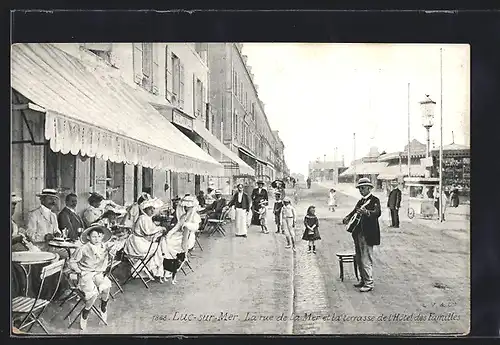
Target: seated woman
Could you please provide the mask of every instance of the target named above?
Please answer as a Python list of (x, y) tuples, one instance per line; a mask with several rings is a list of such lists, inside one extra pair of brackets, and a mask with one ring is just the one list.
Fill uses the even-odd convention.
[(108, 266), (109, 257), (114, 254), (115, 249), (113, 243), (108, 242), (111, 238), (111, 232), (107, 227), (100, 225), (95, 225), (86, 229), (81, 236), (81, 241), (85, 244), (76, 249), (69, 262), (69, 266), (78, 276), (78, 288), (84, 293), (85, 306), (81, 315), (80, 324), (82, 330), (86, 329), (89, 313), (98, 296), (102, 297), (100, 309), (103, 320), (107, 321), (107, 306), (111, 285), (111, 281), (105, 276), (105, 272)]
[[(147, 266), (150, 272), (155, 276), (159, 276), (163, 273), (161, 257), (157, 249), (158, 243), (153, 242), (167, 230), (163, 227), (157, 226), (153, 223), (152, 217), (156, 208), (161, 207), (163, 203), (158, 199), (149, 199), (140, 203), (141, 212), (137, 220), (133, 223), (132, 233), (125, 242), (124, 249), (125, 254), (132, 256), (140, 257), (153, 256)], [(142, 269), (139, 273), (142, 277), (155, 280), (147, 270)], [(133, 264), (136, 269), (140, 264), (140, 260), (134, 260)], [(135, 278), (139, 278), (137, 274)]]
[(163, 267), (165, 271), (163, 278), (172, 277), (172, 284), (176, 284), (176, 273), (186, 259), (187, 252), (194, 247), (196, 239), (196, 232), (198, 231), (201, 219), (196, 211), (197, 207), (197, 200), (192, 196), (185, 196), (181, 201), (177, 210), (177, 215), (178, 221), (174, 228), (167, 233), (167, 235), (162, 237), (160, 241), (160, 251), (163, 257)]

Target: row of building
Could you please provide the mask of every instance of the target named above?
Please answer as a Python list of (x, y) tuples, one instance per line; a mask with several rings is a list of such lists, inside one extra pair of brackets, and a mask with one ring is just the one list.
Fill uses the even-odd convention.
[(238, 181), (251, 185), (257, 178), (268, 181), (290, 175), (284, 157), (284, 145), (277, 132), (271, 129), (246, 57), (242, 52), (242, 44), (224, 43), (205, 44), (189, 43), (86, 43), (44, 44), (14, 44), (11, 50), (11, 143), (11, 189), (24, 199), (16, 217), (22, 222), (27, 212), (37, 206), (36, 194), (44, 188), (54, 188), (60, 191), (62, 205), (65, 193), (74, 192), (80, 197), (79, 208), (84, 209), (89, 192), (98, 192), (121, 205), (131, 204), (143, 190), (167, 202), (177, 195), (196, 193), (209, 187), (222, 189), (224, 194), (230, 194)]
[[(426, 145), (415, 139), (408, 145), (402, 151), (394, 152), (379, 152), (378, 148), (374, 147), (363, 157), (352, 162), (350, 166), (345, 166), (344, 161), (335, 161), (317, 160), (309, 163), (309, 175), (313, 180), (330, 181), (334, 184), (345, 182), (352, 182), (362, 177), (369, 177), (377, 190), (384, 190), (388, 189), (391, 181), (396, 180), (402, 181), (405, 176), (420, 177), (438, 177), (439, 155), (439, 148), (434, 147), (431, 151), (432, 163), (428, 162)], [(447, 190), (454, 187), (459, 189), (462, 195), (468, 195), (470, 191), (470, 147), (453, 143), (443, 146), (443, 184)], [(408, 175), (408, 150), (410, 154), (410, 167)]]

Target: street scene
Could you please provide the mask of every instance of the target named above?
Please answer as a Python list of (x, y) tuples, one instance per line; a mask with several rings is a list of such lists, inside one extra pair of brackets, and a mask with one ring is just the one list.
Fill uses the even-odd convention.
[(53, 43), (13, 44), (11, 50), (11, 217), (11, 296), (12, 336), (114, 334), (147, 335), (208, 334), (322, 335), (466, 335), (470, 327), (470, 224), (469, 47), (461, 45), (406, 45), (263, 43)]

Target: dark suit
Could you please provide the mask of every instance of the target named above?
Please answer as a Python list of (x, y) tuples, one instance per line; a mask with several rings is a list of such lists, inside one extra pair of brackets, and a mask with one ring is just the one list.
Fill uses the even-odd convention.
[(378, 219), (381, 215), (380, 200), (372, 194), (366, 199), (359, 200), (354, 209), (344, 219), (345, 224), (355, 213), (357, 209), (361, 207), (365, 202), (369, 200), (369, 203), (364, 207), (368, 211), (368, 215), (362, 215), (360, 222), (357, 227), (353, 230), (352, 235), (355, 245), (356, 260), (358, 264), (361, 276), (362, 283), (368, 287), (373, 287), (373, 279), (372, 275), (373, 263), (373, 245), (380, 245), (380, 229)]
[(206, 213), (208, 213), (206, 218), (202, 226), (202, 228), (204, 228), (208, 222), (208, 219), (218, 219), (221, 217), (223, 208), (226, 206), (226, 200), (223, 198), (219, 198), (221, 199), (216, 200), (210, 205), (205, 208), (201, 213), (200, 211), (201, 214)]
[(394, 188), (389, 194), (388, 199), (387, 206), (390, 210), (391, 218), (391, 225), (394, 227), (399, 227), (399, 210), (401, 202), (402, 197), (402, 193), (401, 192), (398, 188)]
[(252, 192), (251, 198), (252, 200), (252, 219), (251, 223), (254, 225), (260, 225), (260, 219), (259, 215), (258, 210), (260, 207), (259, 202), (260, 204), (260, 200), (265, 199), (263, 200), (268, 200), (268, 195), (267, 190), (263, 188), (259, 191), (259, 188), (255, 188)]
[(79, 238), (80, 234), (77, 230), (78, 228), (85, 229), (85, 226), (81, 217), (65, 206), (58, 215), (58, 226), (60, 230), (66, 228), (68, 231), (68, 238), (75, 240)]
[(231, 200), (228, 205), (230, 207), (234, 205), (236, 209), (237, 208), (240, 208), (246, 210), (248, 213), (250, 209), (250, 199), (247, 194), (243, 192), (243, 195), (241, 203), (239, 202), (238, 201), (238, 192), (236, 192), (233, 196)]

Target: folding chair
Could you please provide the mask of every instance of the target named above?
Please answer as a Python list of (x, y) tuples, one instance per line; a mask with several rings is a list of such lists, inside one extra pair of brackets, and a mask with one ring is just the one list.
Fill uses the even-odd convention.
[(229, 213), (229, 209), (226, 209), (226, 210), (222, 212), (220, 217), (218, 218), (220, 219), (208, 219), (207, 229), (209, 227), (213, 230), (209, 233), (209, 237), (218, 232), (224, 236), (225, 236), (225, 230), (222, 226), (226, 224), (226, 219)]
[[(141, 270), (146, 270), (149, 276), (154, 277), (153, 273), (148, 269), (147, 265), (152, 259), (156, 253), (159, 248), (159, 244), (157, 247), (150, 255), (150, 253), (154, 244), (159, 242), (162, 236), (157, 237), (152, 239), (147, 252), (145, 256), (140, 256), (128, 254), (124, 252), (123, 256), (128, 262), (131, 266), (131, 273), (122, 285), (123, 286), (136, 276), (138, 275), (144, 285), (149, 289), (148, 283), (154, 280), (154, 278), (148, 278), (146, 279), (140, 275)], [(135, 260), (139, 262), (136, 268), (134, 262)]]
[(120, 284), (118, 280), (114, 275), (113, 272), (116, 267), (122, 263), (122, 261), (113, 257), (112, 257), (105, 273), (104, 274), (105, 278), (107, 276), (111, 281), (117, 288), (117, 289), (118, 290), (113, 293), (109, 292), (112, 299), (115, 299), (115, 296), (120, 293), (124, 293), (124, 291)]
[[(12, 310), (14, 315), (13, 320), (23, 319), (17, 327), (20, 331), (29, 326), (28, 331), (29, 333), (35, 323), (39, 324), (46, 334), (49, 334), (45, 326), (42, 322), (41, 317), (47, 306), (51, 303), (57, 292), (61, 280), (63, 267), (66, 260), (63, 259), (43, 267), (40, 275), (41, 279), (41, 282), (38, 293), (36, 298), (16, 296), (12, 301)], [(53, 293), (49, 300), (41, 299), (40, 297), (46, 278), (54, 275), (58, 273), (58, 281)], [(23, 318), (22, 315), (26, 315)], [(27, 322), (29, 318), (31, 320)]]
[[(74, 292), (75, 296), (74, 297), (78, 298), (77, 302), (75, 304), (72, 308), (66, 315), (63, 320), (68, 319), (73, 312), (80, 304), (84, 304), (85, 298), (84, 293), (79, 289), (75, 287), (78, 286), (78, 281), (74, 279), (70, 279), (73, 281), (73, 286), (75, 286)], [(94, 304), (91, 308), (91, 309), (106, 326), (108, 324), (107, 323), (102, 317), (101, 313)], [(80, 316), (84, 310), (84, 306), (83, 306), (75, 317), (73, 321), (69, 324), (68, 328), (71, 328), (75, 322)]]

